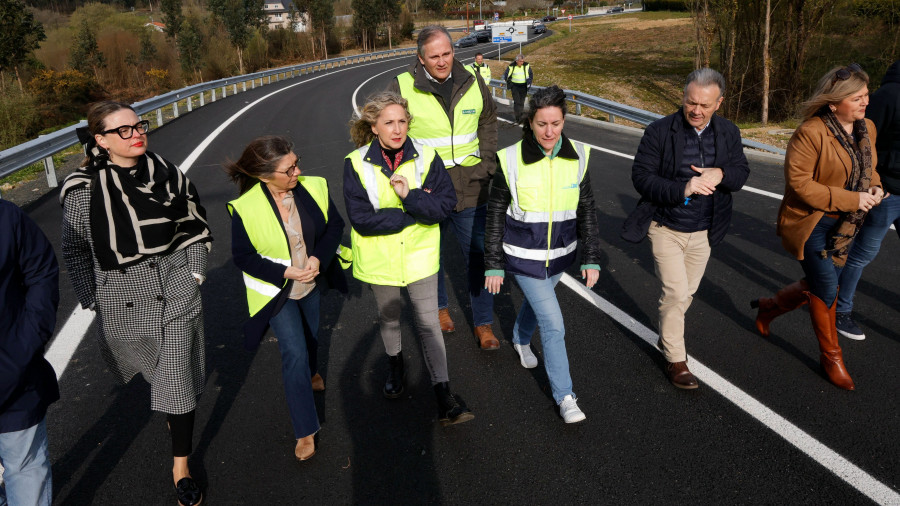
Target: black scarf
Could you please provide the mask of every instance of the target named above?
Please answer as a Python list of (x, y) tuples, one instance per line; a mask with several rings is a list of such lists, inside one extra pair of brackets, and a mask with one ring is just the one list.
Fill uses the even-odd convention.
[[(829, 129), (849, 155), (852, 161), (852, 168), (850, 177), (846, 187), (849, 191), (860, 192), (866, 192), (870, 188), (872, 172), (872, 147), (868, 134), (865, 120), (858, 120), (853, 123), (853, 135), (857, 142), (846, 132), (832, 111), (827, 107), (823, 107), (818, 114)], [(833, 263), (840, 268), (845, 264), (853, 240), (864, 223), (867, 212), (862, 210), (857, 210), (849, 213), (842, 213), (841, 217), (830, 231), (826, 241), (826, 248), (819, 254), (825, 259), (831, 252)]]
[(138, 263), (148, 256), (169, 254), (195, 243), (212, 242), (212, 237), (197, 192), (193, 185), (175, 165), (158, 155), (148, 152), (140, 157), (136, 166), (124, 168), (111, 163), (107, 152), (96, 144), (86, 129), (79, 129), (79, 139), (83, 142), (88, 163), (66, 178), (60, 192), (60, 203), (64, 201), (66, 194), (73, 189), (86, 186), (90, 189), (90, 220), (94, 252), (102, 270), (120, 269)]

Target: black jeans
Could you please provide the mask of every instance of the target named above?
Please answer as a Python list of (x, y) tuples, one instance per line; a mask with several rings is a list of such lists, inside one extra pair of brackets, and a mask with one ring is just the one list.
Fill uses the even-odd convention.
[(513, 83), (509, 86), (513, 96), (514, 106), (514, 117), (517, 122), (523, 119), (523, 113), (525, 101), (527, 97), (527, 85)]

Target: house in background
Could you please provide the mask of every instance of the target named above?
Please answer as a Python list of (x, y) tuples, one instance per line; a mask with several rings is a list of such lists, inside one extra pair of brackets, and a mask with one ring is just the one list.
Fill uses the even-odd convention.
[(143, 25), (146, 27), (148, 27), (159, 32), (164, 32), (166, 27), (167, 26), (163, 23), (150, 20), (152, 21)]
[(265, 0), (263, 5), (265, 14), (269, 29), (285, 28), (290, 29), (292, 23), (291, 16), (293, 10), (294, 17), (295, 31), (300, 32), (306, 32), (309, 19), (306, 13), (301, 14), (291, 0)]

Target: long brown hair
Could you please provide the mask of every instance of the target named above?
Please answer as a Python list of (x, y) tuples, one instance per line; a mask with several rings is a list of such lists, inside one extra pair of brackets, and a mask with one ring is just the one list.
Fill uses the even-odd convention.
[(853, 95), (869, 84), (869, 75), (863, 70), (850, 71), (850, 76), (846, 79), (838, 79), (835, 74), (848, 67), (837, 66), (828, 71), (818, 82), (814, 92), (810, 98), (801, 104), (801, 116), (804, 121), (813, 117), (823, 107), (830, 104), (836, 104)]
[(358, 114), (354, 114), (354, 118), (350, 122), (350, 127), (351, 139), (358, 148), (371, 143), (375, 136), (372, 131), (371, 127), (376, 124), (378, 118), (385, 108), (391, 105), (399, 105), (403, 107), (406, 113), (407, 120), (410, 124), (413, 118), (408, 109), (408, 101), (400, 95), (393, 92), (385, 91), (377, 94), (369, 98)]
[[(92, 136), (102, 134), (107, 128), (105, 124), (106, 117), (120, 110), (125, 109), (135, 112), (131, 105), (123, 102), (107, 100), (93, 103), (89, 107), (87, 118), (89, 132)], [(87, 167), (90, 163), (91, 157), (85, 157), (81, 163), (81, 167)]]
[(232, 181), (238, 184), (241, 196), (258, 182), (260, 177), (267, 177), (274, 173), (280, 160), (293, 151), (294, 144), (287, 137), (277, 136), (262, 136), (253, 140), (247, 145), (239, 159), (235, 162), (228, 162), (222, 166)]

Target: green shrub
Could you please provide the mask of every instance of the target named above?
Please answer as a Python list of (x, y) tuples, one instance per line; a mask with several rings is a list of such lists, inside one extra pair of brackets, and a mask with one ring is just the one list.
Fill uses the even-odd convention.
[(683, 0), (644, 0), (645, 11), (686, 11), (688, 10), (686, 2)]
[(88, 104), (105, 98), (105, 92), (93, 78), (79, 71), (70, 69), (60, 72), (49, 70), (39, 70), (29, 83), (29, 87), (35, 102), (41, 128), (64, 123), (85, 115)]

